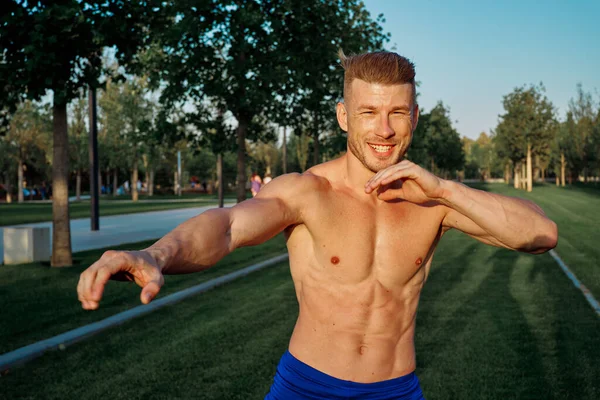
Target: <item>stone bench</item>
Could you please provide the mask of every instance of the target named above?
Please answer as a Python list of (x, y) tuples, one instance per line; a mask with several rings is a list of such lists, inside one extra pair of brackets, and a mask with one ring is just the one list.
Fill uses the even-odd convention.
[(51, 254), (51, 245), (50, 228), (46, 227), (3, 227), (3, 244), (4, 264), (18, 264), (43, 261), (49, 261)]

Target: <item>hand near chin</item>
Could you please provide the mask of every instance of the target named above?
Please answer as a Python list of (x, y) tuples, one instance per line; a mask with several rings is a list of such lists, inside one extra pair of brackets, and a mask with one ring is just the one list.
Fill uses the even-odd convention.
[(376, 190), (378, 198), (385, 201), (400, 199), (419, 204), (434, 200), (437, 201), (444, 199), (443, 180), (428, 171), (413, 163), (407, 160), (404, 160), (399, 163), (384, 169), (376, 173), (365, 185), (365, 192), (370, 193)]

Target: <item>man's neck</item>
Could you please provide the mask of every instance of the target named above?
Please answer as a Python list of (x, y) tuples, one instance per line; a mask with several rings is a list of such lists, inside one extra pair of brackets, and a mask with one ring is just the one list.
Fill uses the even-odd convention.
[(367, 181), (376, 174), (364, 166), (361, 161), (356, 158), (349, 149), (344, 156), (345, 172), (345, 180), (347, 185), (366, 196), (372, 196), (364, 193), (364, 187)]

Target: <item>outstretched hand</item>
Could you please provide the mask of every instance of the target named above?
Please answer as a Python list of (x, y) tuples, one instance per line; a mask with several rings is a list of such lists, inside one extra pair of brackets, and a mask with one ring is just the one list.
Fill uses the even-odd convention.
[(433, 200), (442, 200), (444, 191), (442, 185), (443, 181), (435, 175), (408, 160), (404, 160), (399, 163), (386, 168), (376, 173), (365, 185), (365, 192), (370, 193), (377, 189), (379, 199), (386, 201), (390, 201), (396, 199), (402, 199), (413, 203), (420, 204)]
[(147, 251), (106, 251), (101, 258), (82, 273), (77, 287), (78, 297), (84, 309), (93, 310), (98, 308), (106, 284), (109, 279), (134, 281), (138, 286), (142, 287), (141, 302), (146, 305), (157, 295), (164, 282), (164, 278), (155, 259)]

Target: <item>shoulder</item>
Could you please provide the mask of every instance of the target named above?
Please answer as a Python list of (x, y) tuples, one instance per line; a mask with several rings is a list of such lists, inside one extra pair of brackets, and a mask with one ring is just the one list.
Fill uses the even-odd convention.
[(312, 194), (319, 193), (328, 188), (329, 184), (327, 179), (310, 171), (303, 173), (291, 173), (282, 175), (272, 179), (269, 184), (264, 186), (255, 198), (270, 198), (275, 197), (287, 201), (292, 201), (300, 197), (305, 199)]

